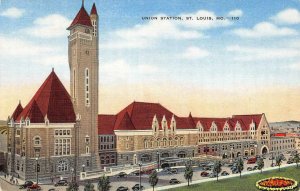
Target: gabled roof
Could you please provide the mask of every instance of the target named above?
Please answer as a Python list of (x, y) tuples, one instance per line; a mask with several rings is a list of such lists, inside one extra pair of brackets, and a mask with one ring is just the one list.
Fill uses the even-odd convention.
[(91, 16), (93, 14), (98, 15), (97, 12), (96, 6), (94, 2), (90, 13)]
[(255, 124), (256, 130), (262, 118), (263, 114), (253, 114), (251, 115), (233, 115), (232, 118), (235, 119), (241, 120), (244, 124), (245, 128), (245, 130), (249, 130), (250, 129), (250, 125), (252, 122), (252, 120)]
[(80, 24), (78, 25), (82, 25), (92, 27), (92, 26), (91, 22), (90, 17), (84, 7), (83, 5), (81, 8), (74, 19), (73, 20), (71, 24), (68, 28), (69, 29), (74, 26)]
[[(57, 76), (53, 70), (38, 90), (31, 100), (24, 109), (18, 116), (16, 120), (19, 121), (23, 116), (23, 119), (29, 118), (32, 123), (40, 123), (44, 122), (44, 118), (46, 115), (50, 123), (71, 123), (75, 122), (76, 116), (75, 118), (75, 113), (73, 107), (70, 96)], [(31, 110), (35, 112), (30, 113)], [(41, 113), (37, 112), (39, 109)], [(42, 114), (42, 119), (40, 115), (40, 114)]]
[(23, 108), (21, 104), (21, 102), (19, 102), (18, 106), (16, 108), (13, 113), (11, 117), (13, 120), (17, 120), (16, 119), (23, 110)]

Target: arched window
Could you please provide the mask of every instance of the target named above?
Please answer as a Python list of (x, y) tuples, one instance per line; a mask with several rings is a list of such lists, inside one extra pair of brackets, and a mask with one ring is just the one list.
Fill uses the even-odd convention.
[(145, 154), (141, 156), (141, 161), (144, 162), (151, 162), (151, 155), (147, 154)]
[(174, 145), (172, 143), (172, 138), (170, 136), (169, 141), (169, 146), (170, 146)]
[(106, 156), (106, 164), (109, 164), (110, 162), (110, 157), (108, 156)]
[(146, 138), (144, 141), (144, 148), (148, 148), (148, 140)]
[(180, 139), (180, 145), (183, 145), (184, 143), (184, 138), (182, 136)]
[(158, 138), (156, 143), (157, 147), (160, 147), (160, 139)]
[(69, 165), (67, 161), (65, 160), (60, 160), (58, 163), (58, 164), (57, 168), (58, 172), (63, 172), (68, 171), (69, 167)]
[(90, 90), (89, 83), (89, 70), (87, 67), (85, 70), (85, 94), (86, 106), (89, 106), (90, 105), (90, 101), (89, 88)]
[(89, 146), (86, 146), (86, 154), (89, 154), (90, 153)]
[(179, 145), (179, 141), (178, 137), (175, 137), (175, 141), (174, 144), (175, 146)]
[(163, 138), (163, 146), (166, 147), (167, 145), (167, 139), (165, 138)]
[(38, 136), (36, 136), (33, 138), (34, 142), (34, 146), (41, 146), (41, 138)]
[(114, 164), (115, 162), (115, 155), (111, 155), (110, 159), (111, 157), (111, 163)]

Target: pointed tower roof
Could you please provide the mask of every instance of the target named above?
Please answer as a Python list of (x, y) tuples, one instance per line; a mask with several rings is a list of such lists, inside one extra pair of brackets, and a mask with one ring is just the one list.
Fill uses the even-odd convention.
[(21, 104), (21, 102), (19, 102), (18, 106), (16, 108), (13, 113), (11, 117), (13, 120), (17, 120), (16, 119), (23, 110), (23, 108)]
[(92, 26), (91, 22), (90, 17), (85, 9), (83, 5), (82, 5), (81, 9), (79, 11), (69, 27), (67, 28), (68, 30), (72, 27), (79, 24), (80, 25), (88, 26), (92, 27)]
[(27, 118), (31, 120), (29, 121), (32, 123), (43, 123), (44, 121), (44, 117), (36, 101), (37, 100), (32, 100), (34, 101), (30, 102), (29, 106), (27, 108), (27, 105), (20, 116), (22, 116), (25, 121)]
[(98, 15), (97, 12), (96, 6), (94, 2), (90, 13), (91, 16), (93, 14)]
[[(47, 116), (51, 124), (52, 123), (71, 123), (75, 122), (76, 116), (75, 118), (75, 113), (73, 107), (70, 96), (57, 76), (53, 69), (52, 71), (40, 88), (38, 90), (31, 100), (17, 118), (18, 122), (22, 117), (24, 118), (29, 117), (31, 121), (37, 123), (44, 122), (44, 116), (48, 115)], [(29, 111), (33, 109), (36, 111), (37, 107), (41, 112), (42, 116), (42, 119), (38, 112), (37, 112), (33, 112), (32, 115), (29, 115)], [(32, 120), (37, 119), (39, 120)]]

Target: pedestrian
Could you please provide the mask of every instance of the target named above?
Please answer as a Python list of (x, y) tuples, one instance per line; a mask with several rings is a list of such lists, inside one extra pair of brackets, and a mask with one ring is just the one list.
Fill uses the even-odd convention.
[(18, 185), (18, 179), (16, 179), (16, 185)]
[(4, 178), (6, 179), (6, 174), (4, 174)]

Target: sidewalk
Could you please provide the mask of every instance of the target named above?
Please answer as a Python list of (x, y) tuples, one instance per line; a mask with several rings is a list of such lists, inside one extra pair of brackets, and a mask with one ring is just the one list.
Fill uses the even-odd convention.
[(15, 177), (14, 176), (12, 180), (12, 176), (8, 175), (5, 177), (1, 172), (0, 178), (8, 183), (12, 185), (16, 185), (16, 186), (24, 184), (25, 181)]

